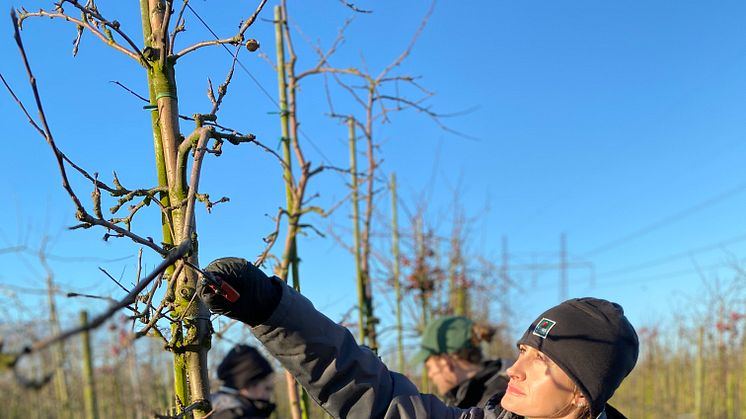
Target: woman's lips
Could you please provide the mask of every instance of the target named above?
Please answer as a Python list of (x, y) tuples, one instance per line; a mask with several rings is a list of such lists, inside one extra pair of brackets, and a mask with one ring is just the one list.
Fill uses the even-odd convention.
[(525, 396), (525, 393), (514, 386), (510, 384), (508, 384), (506, 391), (508, 393), (518, 396)]

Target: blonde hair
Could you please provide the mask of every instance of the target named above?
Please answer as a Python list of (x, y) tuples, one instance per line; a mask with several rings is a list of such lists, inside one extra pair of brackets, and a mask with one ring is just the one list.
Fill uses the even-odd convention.
[[(580, 409), (577, 416), (577, 419), (593, 419), (593, 418), (590, 406), (590, 400), (586, 400), (586, 402), (582, 406), (578, 406)], [(574, 384), (573, 397), (582, 393), (578, 387)]]
[(579, 413), (577, 417), (579, 418), (577, 419), (593, 419), (593, 417), (590, 408), (589, 404), (585, 404), (582, 409)]

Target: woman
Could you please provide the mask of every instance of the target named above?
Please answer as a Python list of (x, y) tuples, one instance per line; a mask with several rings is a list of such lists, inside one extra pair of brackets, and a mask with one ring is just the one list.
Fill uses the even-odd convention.
[(219, 391), (211, 395), (212, 413), (210, 417), (216, 419), (250, 419), (269, 418), (276, 406), (271, 401), (274, 391), (274, 375), (272, 366), (259, 352), (256, 348), (246, 345), (237, 345), (224, 357), (217, 369), (217, 376), (223, 382)]
[(504, 370), (510, 363), (503, 359), (484, 360), (479, 343), (484, 341), (490, 342), (496, 329), (484, 325), (478, 324), (463, 316), (444, 316), (429, 322), (423, 333), (419, 351), (412, 360), (416, 364), (424, 363), (428, 377), (447, 405), (464, 408), (473, 407), (483, 407), (493, 397), (502, 398), (507, 386), (508, 377)]
[(484, 408), (461, 409), (447, 406), (433, 395), (423, 394), (403, 375), (389, 371), (374, 353), (357, 345), (351, 333), (316, 310), (309, 301), (276, 278), (270, 278), (247, 261), (239, 258), (223, 258), (213, 262), (204, 270), (216, 281), (227, 281), (241, 296), (233, 304), (200, 280), (198, 294), (212, 311), (244, 322), (253, 327), (253, 333), (298, 381), (315, 401), (331, 415), (338, 418), (467, 419), (555, 418), (577, 419), (582, 418), (610, 419), (625, 417), (605, 403), (636, 364), (639, 346), (637, 336), (619, 305), (595, 298), (573, 299), (549, 309), (531, 324), (519, 341), (520, 357), (507, 371), (510, 381), (502, 401), (491, 399)]

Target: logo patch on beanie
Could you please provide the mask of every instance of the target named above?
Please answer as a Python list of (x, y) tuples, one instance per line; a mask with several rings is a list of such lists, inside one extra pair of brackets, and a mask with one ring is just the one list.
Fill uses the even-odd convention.
[(532, 332), (533, 334), (542, 338), (546, 338), (549, 332), (556, 324), (556, 322), (550, 319), (546, 318), (541, 318), (537, 324)]

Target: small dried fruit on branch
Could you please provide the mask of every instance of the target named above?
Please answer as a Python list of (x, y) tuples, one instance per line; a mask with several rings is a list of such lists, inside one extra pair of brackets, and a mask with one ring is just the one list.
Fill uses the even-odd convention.
[(257, 50), (260, 46), (259, 42), (255, 39), (250, 39), (246, 41), (246, 47), (249, 51), (253, 52)]

